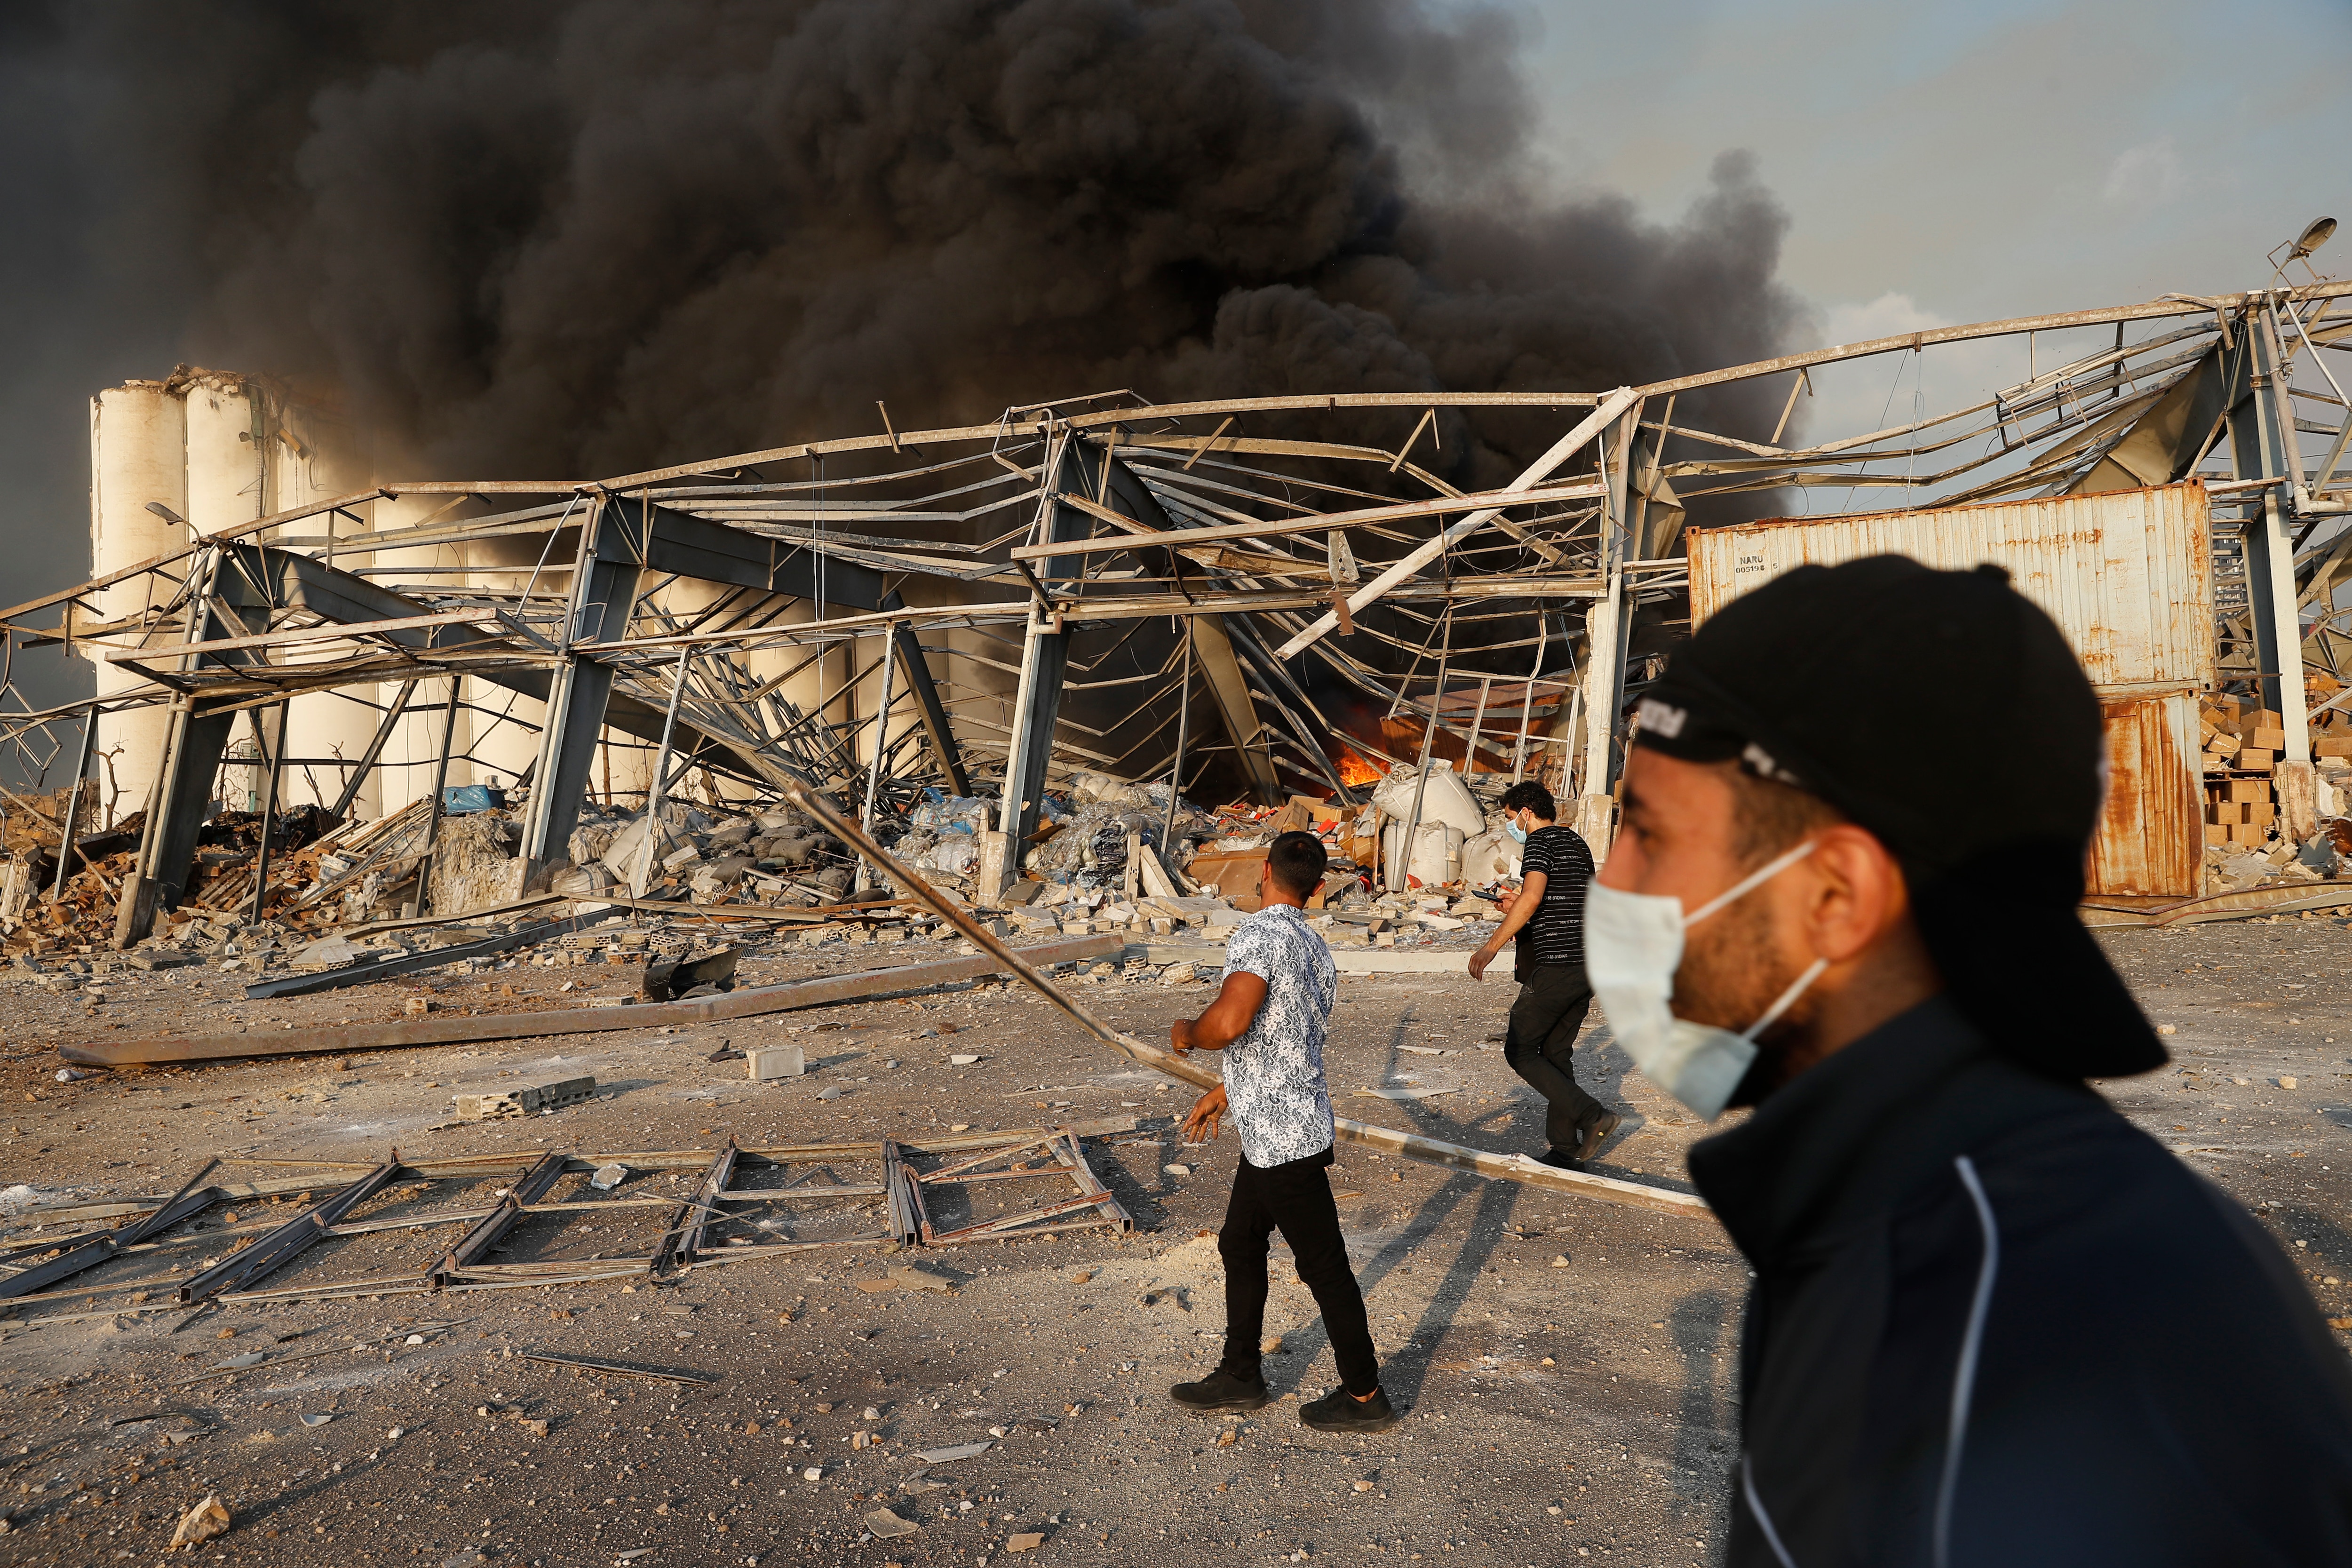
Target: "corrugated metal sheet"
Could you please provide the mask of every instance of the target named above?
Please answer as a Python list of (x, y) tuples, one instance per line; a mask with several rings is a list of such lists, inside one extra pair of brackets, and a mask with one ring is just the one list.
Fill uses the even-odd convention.
[[(2105, 809), (2085, 873), (2090, 894), (2191, 897), (2200, 892), (2203, 841), (2195, 695), (2213, 684), (2214, 655), (2209, 506), (2203, 484), (2193, 482), (2150, 489), (1959, 508), (1819, 519), (1788, 518), (1688, 531), (1693, 623), (1696, 624), (1737, 596), (1803, 563), (1832, 564), (1878, 553), (1899, 553), (1947, 570), (1991, 562), (2008, 569), (2017, 587), (2053, 617), (2102, 692), (2111, 773)], [(2020, 774), (2019, 788), (2032, 788), (2030, 768)]]
[(2204, 843), (2195, 695), (2185, 691), (2156, 696), (2110, 696), (2103, 701), (2110, 778), (2104, 813), (2086, 868), (2086, 891), (2092, 895), (2194, 897), (2200, 892)]
[(2214, 661), (2209, 506), (2203, 483), (1958, 508), (1822, 518), (1783, 518), (1687, 531), (1693, 622), (1702, 621), (1731, 599), (1803, 563), (1832, 564), (1879, 553), (1900, 553), (1937, 567), (1958, 570), (1990, 561), (2008, 569), (2018, 589), (2050, 614), (2071, 641), (2095, 685), (2110, 687), (2158, 683), (2206, 689), (2212, 683)]

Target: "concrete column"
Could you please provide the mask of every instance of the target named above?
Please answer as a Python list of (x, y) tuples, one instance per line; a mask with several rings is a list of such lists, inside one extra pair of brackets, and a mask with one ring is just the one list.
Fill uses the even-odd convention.
[[(289, 510), (353, 490), (363, 483), (368, 466), (350, 426), (327, 413), (300, 406), (280, 407), (272, 398), (260, 401), (266, 428), (260, 444), (266, 472), (266, 494), (272, 512)], [(287, 721), (295, 741), (289, 755), (298, 758), (361, 758), (380, 721), (377, 711), (335, 690), (299, 694), (291, 700)], [(278, 781), (280, 810), (312, 804), (331, 807), (341, 794), (345, 773), (329, 764), (288, 766)], [(352, 531), (358, 526), (350, 520), (318, 514), (274, 532), (303, 536)], [(363, 818), (375, 816), (374, 791), (364, 782), (352, 809)], [(338, 553), (335, 565), (352, 565)]]
[[(184, 474), (184, 405), (155, 381), (132, 381), (100, 393), (91, 400), (91, 575), (104, 575), (184, 544), (188, 530), (147, 510), (152, 501), (184, 518), (187, 510)], [(101, 817), (123, 816), (144, 808), (161, 763), (168, 724), (167, 709), (160, 705), (104, 717), (98, 725), (91, 784)], [(95, 619), (112, 621), (138, 616), (163, 584), (142, 576), (94, 595)], [(96, 695), (103, 698), (142, 684), (141, 677), (95, 658)], [(176, 640), (167, 628), (158, 642)]]

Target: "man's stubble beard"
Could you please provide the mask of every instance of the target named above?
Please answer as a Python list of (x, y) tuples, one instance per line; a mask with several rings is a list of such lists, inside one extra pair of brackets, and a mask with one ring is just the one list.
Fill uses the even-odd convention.
[[(1773, 939), (1770, 900), (1751, 894), (1716, 914), (1686, 936), (1684, 956), (1676, 971), (1673, 1009), (1676, 1016), (1744, 1035), (1803, 973), (1804, 965), (1785, 960)], [(1755, 1040), (1759, 1053), (1733, 1103), (1750, 1103), (1792, 1075), (1791, 1066), (1809, 1040), (1816, 997), (1809, 991)]]

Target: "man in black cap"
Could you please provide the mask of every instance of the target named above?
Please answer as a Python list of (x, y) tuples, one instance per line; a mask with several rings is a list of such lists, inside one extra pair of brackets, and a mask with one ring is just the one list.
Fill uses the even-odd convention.
[[(2101, 709), (2057, 627), (1990, 566), (1961, 574), (1881, 557), (1787, 573), (1708, 619), (1642, 703), (1621, 835), (1587, 900), (1587, 964), (1615, 1037), (1643, 1072), (1710, 1120), (1729, 1104), (1756, 1106), (1748, 1121), (1691, 1149), (1691, 1174), (1756, 1270), (1742, 1338), (1743, 1438), (1727, 1561), (1736, 1568), (1824, 1568), (1831, 1564), (2352, 1564), (2352, 1375), (2293, 1268), (2244, 1209), (2118, 1115), (2084, 1080), (2152, 1070), (2166, 1054), (2076, 913), (2085, 852), (2103, 804)], [(2007, 788), (2000, 760), (2024, 750), (2038, 759), (2033, 789)]]

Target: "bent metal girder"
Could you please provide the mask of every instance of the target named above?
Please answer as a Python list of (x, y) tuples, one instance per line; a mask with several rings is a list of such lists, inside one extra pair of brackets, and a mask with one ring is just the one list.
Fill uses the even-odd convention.
[[(135, 942), (184, 883), (195, 830), (236, 713), (304, 691), (465, 675), (545, 704), (525, 826), (535, 866), (560, 855), (604, 731), (657, 746), (676, 770), (705, 766), (763, 793), (803, 779), (844, 795), (996, 787), (1007, 839), (1024, 840), (1045, 787), (1081, 768), (1183, 783), (1221, 757), (1235, 786), (1265, 800), (1291, 783), (1328, 784), (1336, 691), (1455, 742), (1502, 729), (1497, 713), (1466, 714), (1436, 681), (1489, 683), (1520, 733), (1500, 743), (1540, 757), (1570, 711), (1615, 716), (1645, 674), (1626, 654), (1638, 626), (1687, 612), (1680, 531), (1691, 510), (1742, 496), (1900, 491), (1926, 506), (2207, 479), (2219, 526), (2242, 534), (2254, 590), (2225, 631), (2302, 742), (2297, 604), (2345, 573), (2347, 403), (2326, 360), (2352, 347), (2351, 284), (2273, 279), (2265, 289), (1927, 330), (1620, 388), (1502, 393), (1347, 392), (1151, 405), (1127, 393), (1009, 410), (989, 424), (799, 443), (596, 480), (442, 480), (378, 485), (241, 524), (0, 614), (8, 648), (60, 643), (139, 678), (101, 700), (0, 716), (0, 746), (32, 776), (60, 764), (97, 707), (164, 706), (170, 715), (156, 796), (116, 935)], [(2007, 340), (2025, 344), (2030, 374), (2009, 386), (1889, 426), (1780, 444), (1815, 377), (1876, 356), (1919, 357)], [(893, 706), (873, 715), (780, 706), (779, 681), (746, 662), (854, 648), (889, 641)], [(1465, 493), (1425, 464), (1453, 421), (1507, 417), (1552, 442), (1507, 486)], [(526, 586), (485, 586), (332, 565), (334, 559), (419, 560), (429, 547), (526, 550), (543, 563)], [(1770, 429), (1721, 428), (1695, 409), (1714, 388), (1768, 384), (1783, 412)], [(1612, 724), (1590, 723), (1560, 791), (1605, 801), (1617, 755)], [(422, 496), (488, 509), (395, 528), (369, 509)], [(92, 595), (138, 577), (152, 585), (130, 619), (99, 620)], [(707, 608), (674, 614), (663, 593), (678, 581), (710, 584)]]

